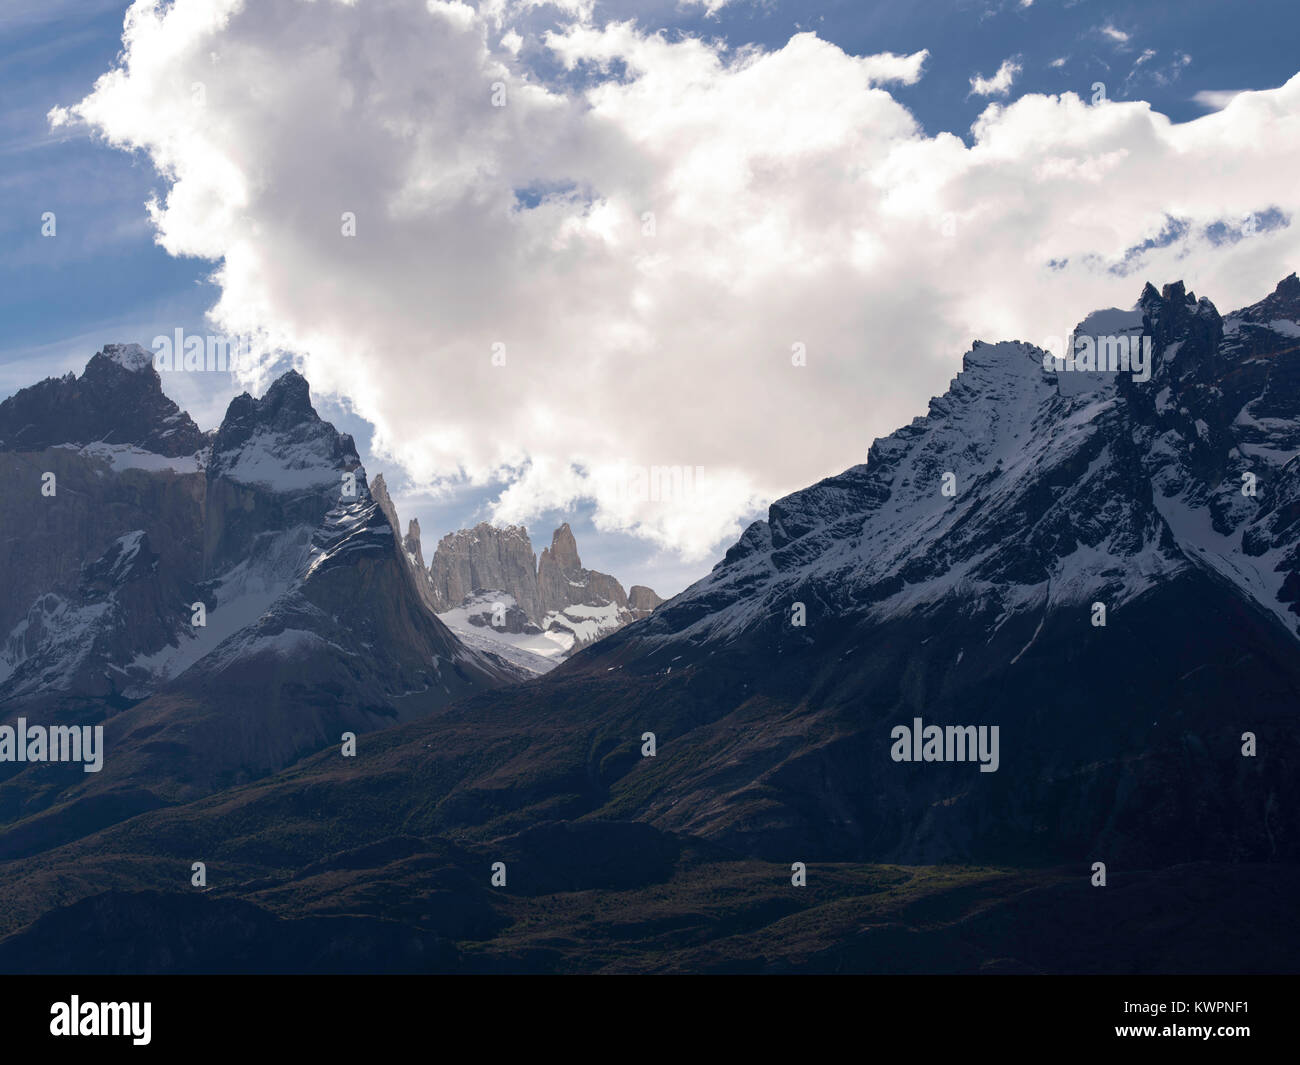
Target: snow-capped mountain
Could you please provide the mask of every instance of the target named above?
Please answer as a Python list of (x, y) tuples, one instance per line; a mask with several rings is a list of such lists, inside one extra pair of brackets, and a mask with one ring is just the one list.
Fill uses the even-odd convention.
[[(652, 612), (664, 600), (645, 586), (634, 586), (628, 593), (615, 577), (582, 567), (574, 536), (567, 522), (559, 527), (538, 560), (524, 526), (499, 528), (482, 522), (475, 527), (449, 534), (440, 540), (426, 575), (432, 600), (441, 620), (469, 646), (494, 651), (534, 673), (545, 673), (575, 651)], [(408, 557), (418, 565), (416, 553), (408, 550)]]
[(97, 446), (101, 454), (138, 452), (167, 459), (195, 455), (207, 442), (193, 420), (155, 386), (157, 379), (149, 352), (137, 345), (108, 344), (88, 362), (80, 378), (70, 372), (61, 378), (49, 378), (0, 402), (0, 451), (31, 453), (59, 446)]
[[(433, 880), (427, 905), (409, 905), (439, 867), (428, 847), (466, 847), (466, 869), (503, 855), (522, 890), (652, 889), (654, 935), (663, 935), (662, 904), (679, 898), (683, 922), (700, 922), (700, 882), (714, 895), (728, 875), (753, 880), (752, 855), (769, 861), (778, 886), (796, 860), (825, 883), (816, 862), (974, 862), (1027, 869), (1043, 879), (1032, 895), (1020, 876), (958, 881), (953, 895), (905, 897), (908, 927), (862, 928), (882, 956), (939, 920), (965, 949), (976, 920), (1019, 923), (1040, 939), (1044, 899), (1059, 916), (1053, 935), (1068, 941), (1080, 912), (1105, 929), (1116, 912), (1157, 913), (1180, 949), (1208, 907), (1234, 911), (1286, 893), (1273, 873), (1300, 859), (1300, 652), (1295, 600), (1300, 504), (1294, 480), (1300, 424), (1300, 283), (1289, 277), (1269, 299), (1225, 317), (1178, 285), (1145, 289), (1135, 310), (1099, 310), (1075, 330), (1109, 352), (1137, 350), (1142, 367), (1101, 372), (1022, 343), (976, 344), (926, 416), (871, 445), (867, 462), (776, 502), (705, 579), (529, 683), (480, 692), (408, 726), (370, 738), (381, 757), (350, 762), (326, 751), (262, 782), (172, 809), (148, 809), (196, 790), (187, 780), (146, 792), (160, 763), (240, 783), (243, 763), (267, 737), (256, 722), (282, 716), (255, 669), (213, 669), (196, 687), (173, 687), (116, 716), (125, 770), (111, 794), (84, 786), (42, 818), (43, 795), (31, 776), (0, 785), (0, 858), (45, 852), (0, 868), (21, 908), (14, 924), (95, 893), (104, 875), (152, 888), (162, 863), (184, 869), (197, 839), (237, 869), (234, 888), (294, 908), (311, 898), (334, 912), (340, 892), (397, 921), (465, 911), (441, 905), (482, 873)], [(414, 583), (419, 553), (380, 490), (371, 496), (387, 535), (361, 534), (343, 506), (326, 524), (323, 572), (366, 571), (382, 554)], [(897, 757), (895, 731), (925, 725), (1000, 730), (997, 761)], [(142, 539), (97, 552), (89, 586), (150, 567)], [(816, 898), (807, 912), (821, 929), (830, 907), (860, 922), (861, 900), (880, 892), (879, 870), (856, 870), (867, 885), (852, 901)], [(343, 678), (320, 656), (294, 679), (329, 700)], [(521, 600), (496, 589), (503, 630), (522, 637), (529, 620)], [(341, 617), (362, 598), (350, 579), (335, 600), (304, 590), (310, 604)], [(1087, 871), (1104, 861), (1118, 895), (1092, 892)], [(1246, 903), (1224, 887), (1244, 878), (1259, 886)], [(773, 897), (761, 905), (788, 923), (790, 901)], [(465, 629), (488, 607), (467, 592)], [(347, 471), (351, 453), (330, 449), (329, 469)], [(204, 758), (189, 756), (189, 727), (200, 733)], [(501, 553), (483, 540), (484, 574)], [(1091, 900), (1110, 897), (1119, 908), (1102, 914)], [(193, 709), (219, 698), (224, 716)], [(748, 937), (755, 910), (738, 916)], [(23, 949), (47, 942), (41, 927)]]
[(257, 399), (245, 394), (233, 400), (219, 429), (205, 437), (165, 395), (148, 353), (137, 346), (110, 346), (91, 360), (81, 378), (67, 377), (22, 390), (0, 405), (0, 469), (5, 505), (0, 512), (0, 569), (7, 587), (0, 616), (0, 716), (62, 723), (104, 721), (117, 753), (94, 778), (72, 779), (78, 789), (103, 790), (133, 773), (163, 793), (174, 779), (183, 794), (271, 771), (349, 731), (358, 732), (427, 714), (458, 695), (512, 682), (525, 675), (499, 657), (466, 648), (423, 603), (395, 529), (369, 488), (352, 440), (316, 415), (305, 379), (290, 370)]
[[(1131, 869), (1202, 860), (1234, 862), (1300, 858), (1300, 833), (1287, 812), (1300, 802), (1300, 637), (1296, 613), (1300, 533), (1300, 282), (1292, 275), (1262, 302), (1224, 317), (1177, 285), (1144, 290), (1135, 309), (1097, 311), (1074, 330), (1120, 368), (1101, 372), (1088, 354), (1068, 363), (1024, 342), (973, 345), (953, 383), (924, 416), (870, 446), (867, 462), (775, 502), (703, 581), (574, 655), (528, 687), (481, 693), (393, 738), (382, 765), (355, 777), (326, 759), (288, 780), (265, 811), (241, 808), (236, 821), (267, 824), (284, 803), (331, 810), (413, 778), (425, 789), (394, 813), (439, 833), (500, 835), (547, 818), (641, 821), (769, 860), (980, 861), (1044, 864), (1098, 860)], [(404, 614), (428, 616), (422, 597), (448, 594), (436, 575), (459, 573), (463, 631), (531, 637), (525, 594), (476, 585), (479, 573), (504, 573), (501, 542), (462, 540), (469, 568), (431, 566), (430, 590), (417, 592), (415, 551), (372, 495), (353, 505), (322, 497), (303, 587), (271, 625), (242, 628), (225, 670), (223, 654), (110, 721), (130, 724), (118, 740), (131, 752), (113, 800), (84, 785), (53, 826), (72, 835), (101, 819), (185, 794), (186, 782), (161, 795), (128, 791), (162, 759), (213, 786), (238, 779), (266, 739), (254, 729), (268, 686), (239, 654), (244, 641), (266, 654), (304, 630), (340, 643), (328, 620), (347, 617), (378, 648), (382, 619), (352, 618), (357, 605), (405, 598)], [(394, 683), (387, 663), (377, 676), (346, 655), (323, 651), (291, 679), (313, 741), (339, 725), (324, 719), (335, 693)], [(997, 765), (967, 759), (899, 758), (895, 731), (918, 724), (999, 731)], [(244, 481), (211, 488), (211, 461), (197, 484), (232, 520), (199, 540), (198, 558), (226, 559), (223, 543), (258, 544), (266, 531), (242, 525)], [(160, 535), (111, 546), (131, 525), (96, 547), (86, 585), (152, 570), (148, 554), (171, 546)], [(359, 594), (355, 577), (313, 591), (316, 575), (380, 572), (400, 572), (404, 593)], [(593, 588), (560, 536), (546, 557), (576, 588)], [(219, 752), (225, 778), (183, 751), (192, 729)], [(4, 834), (5, 855), (53, 834), (49, 823)], [(327, 469), (346, 474), (352, 452), (328, 446)], [(0, 801), (18, 809), (38, 796), (4, 785)], [(287, 520), (264, 543), (285, 550)], [(236, 580), (200, 567), (195, 583)], [(161, 472), (162, 486), (196, 474)]]
[(1144, 291), (1135, 311), (1100, 311), (1075, 327), (1074, 336), (1150, 334), (1155, 359), (1149, 382), (1138, 383), (1133, 373), (1048, 368), (1050, 353), (1023, 342), (975, 343), (946, 394), (931, 401), (928, 415), (871, 445), (867, 462), (773, 503), (767, 520), (754, 522), (712, 572), (620, 638), (626, 645), (669, 646), (688, 657), (763, 630), (800, 641), (790, 606), (802, 600), (808, 620), (840, 624), (852, 616), (888, 620), (950, 600), (1003, 626), (1010, 618), (1102, 602), (1111, 612), (1192, 567), (1229, 581), (1237, 593), (1295, 634), (1300, 633), (1297, 489), (1300, 465), (1300, 285), (1292, 274), (1265, 301), (1222, 318), (1208, 300), (1186, 293), (1181, 283)]
[(0, 707), (37, 702), (47, 705), (102, 698), (119, 707), (145, 693), (151, 681), (148, 671), (132, 665), (138, 654), (159, 650), (185, 633), (201, 570), (202, 520), (209, 441), (163, 391), (146, 352), (136, 346), (109, 345), (89, 361), (80, 379), (71, 374), (23, 389), (0, 404), (0, 470), (4, 503), (0, 510), (0, 571), (6, 594), (0, 598)]
[[(646, 617), (581, 653), (555, 675), (658, 676), (691, 708), (644, 714), (640, 726), (661, 734), (660, 756), (631, 765), (628, 790), (649, 797), (637, 815), (770, 855), (814, 837), (822, 852), (916, 860), (979, 856), (1079, 857), (1094, 850), (1147, 858), (1300, 854), (1300, 842), (1276, 811), (1300, 799), (1292, 766), (1300, 755), (1300, 283), (1292, 274), (1266, 300), (1225, 317), (1177, 284), (1144, 290), (1134, 311), (1098, 311), (1074, 330), (1116, 361), (1120, 336), (1147, 366), (1100, 371), (1021, 342), (974, 345), (948, 391), (911, 424), (872, 444), (867, 462), (775, 502), (706, 577)], [(941, 725), (1000, 725), (1001, 767), (985, 775), (959, 764), (899, 764), (890, 756), (892, 728), (919, 719)], [(663, 757), (665, 733), (691, 754), (684, 761)], [(1242, 755), (1248, 732), (1268, 753)]]

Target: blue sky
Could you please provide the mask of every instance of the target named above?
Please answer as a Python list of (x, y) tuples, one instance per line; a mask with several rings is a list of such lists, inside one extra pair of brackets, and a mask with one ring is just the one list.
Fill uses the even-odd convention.
[[(148, 153), (110, 147), (81, 127), (51, 129), (47, 113), (80, 101), (120, 55), (125, 4), (119, 0), (8, 0), (0, 19), (0, 189), (0, 315), (0, 397), (45, 376), (78, 369), (106, 340), (148, 343), (157, 334), (209, 332), (204, 316), (220, 295), (210, 259), (171, 256), (159, 246), (143, 204), (168, 190)], [(1072, 91), (1086, 98), (1101, 81), (1110, 100), (1144, 100), (1177, 123), (1197, 119), (1222, 103), (1206, 93), (1277, 88), (1297, 73), (1300, 12), (1292, 2), (1110, 4), (1099, 0), (914, 3), (761, 3), (733, 0), (711, 15), (699, 4), (619, 2), (597, 3), (593, 24), (633, 18), (642, 29), (723, 41), (734, 52), (750, 46), (779, 51), (795, 33), (810, 30), (851, 56), (928, 51), (923, 78), (888, 89), (931, 137), (946, 130), (971, 143), (970, 126), (992, 101)], [(721, 542), (710, 555), (683, 560), (677, 552), (626, 532), (595, 532), (589, 502), (544, 511), (528, 524), (538, 551), (561, 519), (573, 523), (586, 564), (615, 573), (625, 584), (646, 583), (673, 593), (707, 570), (727, 546)], [(500, 486), (464, 485), (435, 496), (404, 492), (402, 471), (368, 455), (370, 425), (337, 402), (324, 401), (318, 409), (357, 437), (371, 475), (382, 470), (395, 485), (402, 516), (420, 518), (428, 552), (440, 534), (486, 517)], [(235, 388), (230, 380), (166, 375), (165, 387), (206, 429), (215, 425)], [(564, 70), (526, 30), (553, 23), (555, 12), (542, 8), (521, 14), (514, 24), (526, 38), (518, 58), (543, 77), (579, 85), (585, 73)], [(992, 78), (1007, 61), (1017, 68), (1012, 90), (1003, 97), (972, 94), (972, 77)], [(57, 215), (57, 240), (41, 236), (43, 213)], [(858, 460), (856, 444), (840, 465)], [(832, 455), (822, 474), (838, 472)]]

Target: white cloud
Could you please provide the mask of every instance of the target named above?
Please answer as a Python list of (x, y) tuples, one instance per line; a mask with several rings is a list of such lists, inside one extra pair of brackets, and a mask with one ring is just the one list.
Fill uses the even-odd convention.
[(1002, 62), (997, 71), (991, 78), (985, 78), (978, 75), (970, 79), (971, 90), (970, 95), (989, 96), (1007, 96), (1015, 79), (1022, 70), (1021, 64), (1014, 58), (1008, 58)]
[[(126, 21), (124, 62), (63, 118), (83, 120), (114, 144), (144, 150), (167, 178), (166, 197), (150, 209), (165, 249), (218, 261), (215, 327), (296, 352), (317, 393), (342, 395), (376, 427), (373, 449), (424, 485), (510, 480), (496, 515), (513, 520), (594, 497), (597, 522), (700, 557), (734, 535), (751, 507), (864, 459), (870, 440), (910, 420), (949, 380), (971, 340), (1061, 336), (1092, 308), (1131, 304), (1143, 282), (1181, 279), (1227, 306), (1258, 298), (1300, 261), (1300, 230), (1285, 227), (1217, 246), (1196, 226), (1269, 208), (1300, 212), (1300, 78), (1179, 126), (1139, 102), (1088, 106), (1073, 94), (989, 105), (974, 127), (972, 147), (946, 132), (930, 138), (882, 85), (919, 78), (925, 55), (856, 58), (808, 33), (771, 52), (647, 35), (626, 22), (596, 28), (581, 12), (540, 41), (569, 73), (548, 87), (494, 44), (520, 8), (502, 3), (467, 25), (450, 3), (431, 9), (417, 0), (179, 0), (164, 11), (138, 2)], [(706, 486), (683, 499), (639, 502), (622, 473), (652, 466), (704, 467)], [(1169, 213), (1194, 223), (1185, 240), (1146, 252), (1131, 277), (1109, 272), (1128, 250), (1163, 231)], [(356, 213), (356, 237), (341, 236), (342, 212)], [(493, 83), (505, 84), (506, 107), (492, 107)], [(793, 345), (805, 345), (807, 366), (791, 366)], [(495, 343), (505, 344), (506, 365), (491, 365)], [(207, 89), (202, 108), (190, 96), (196, 81)]]
[(688, 7), (694, 6), (704, 8), (707, 15), (713, 15), (727, 5), (732, 0), (680, 0), (683, 6)]
[(474, 9), (460, 0), (426, 0), (426, 5), (429, 12), (447, 19), (459, 29), (466, 30), (473, 26), (477, 16)]
[(896, 82), (908, 85), (915, 84), (921, 77), (924, 64), (930, 55), (928, 49), (909, 55), (886, 53), (865, 57), (862, 61), (862, 68), (872, 84), (886, 84)]
[(1243, 90), (1200, 90), (1192, 96), (1192, 101), (1214, 111), (1223, 109), (1237, 97), (1242, 94)]
[(1117, 28), (1112, 24), (1108, 23), (1100, 28), (1100, 32), (1105, 36), (1118, 43), (1127, 43), (1132, 35)]
[(1158, 55), (1156, 50), (1148, 48), (1137, 58), (1125, 79), (1125, 96), (1131, 95), (1130, 88), (1139, 84), (1145, 79), (1163, 87), (1168, 86), (1179, 79), (1185, 69), (1192, 61), (1191, 56), (1185, 53), (1176, 53), (1170, 61), (1158, 67), (1150, 62)]

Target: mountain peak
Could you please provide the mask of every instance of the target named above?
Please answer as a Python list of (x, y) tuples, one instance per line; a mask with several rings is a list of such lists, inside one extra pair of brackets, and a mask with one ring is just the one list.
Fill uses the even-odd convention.
[(191, 418), (163, 393), (160, 378), (147, 351), (136, 344), (107, 344), (88, 361), (80, 378), (70, 373), (60, 378), (50, 378), (22, 390), (0, 403), (0, 451), (36, 451), (65, 444), (83, 446), (90, 444), (127, 445), (170, 457), (192, 455), (204, 446), (205, 438)]
[(383, 473), (378, 473), (369, 485), (371, 496), (376, 502), (392, 528), (395, 536), (400, 536), (399, 529), (400, 528), (395, 508), (388, 493)]
[(428, 578), (422, 553), (421, 536), (421, 531), (418, 519), (412, 518), (408, 523), (406, 535), (403, 539), (403, 548), (422, 577), (427, 582)]
[[(649, 588), (637, 586), (634, 602), (614, 576), (582, 567), (572, 527), (564, 522), (554, 531), (551, 545), (535, 557), (524, 526), (497, 527), (485, 522), (440, 538), (428, 572), (439, 617), (472, 646), (491, 647), (533, 672), (546, 672), (563, 656), (653, 612), (664, 601)], [(407, 555), (418, 565), (418, 525), (407, 536)], [(504, 629), (493, 605), (509, 601)]]
[(339, 471), (355, 469), (361, 463), (350, 435), (337, 432), (333, 425), (319, 417), (311, 403), (308, 381), (294, 369), (278, 377), (259, 400), (244, 392), (232, 400), (214, 440), (210, 475), (227, 475), (240, 482), (259, 483), (279, 489), (316, 488), (339, 483)]
[(568, 572), (581, 569), (581, 561), (577, 551), (576, 540), (569, 524), (565, 522), (553, 532), (551, 546), (543, 551), (543, 558), (549, 557), (550, 561), (558, 565), (561, 571)]
[[(1102, 397), (1061, 386), (1049, 375), (1006, 372), (1033, 349), (1018, 342), (973, 345), (949, 391), (930, 402), (930, 414), (873, 443), (866, 464), (772, 502), (767, 523), (755, 523), (713, 571), (620, 640), (640, 639), (653, 649), (668, 635), (680, 647), (735, 640), (742, 632), (798, 641), (781, 619), (791, 602), (819, 602), (825, 617), (841, 619), (853, 611), (896, 617), (949, 596), (958, 602), (974, 590), (1009, 616), (1031, 604), (1077, 602), (1092, 594), (1113, 604), (1129, 599), (1207, 555), (1228, 559), (1217, 567), (1240, 583), (1244, 594), (1289, 623), (1300, 610), (1300, 578), (1287, 578), (1300, 555), (1293, 547), (1292, 476), (1283, 472), (1300, 444), (1291, 325), (1251, 330), (1249, 368), (1225, 378), (1247, 331), (1229, 333), (1210, 300), (1193, 296), (1182, 282), (1142, 290), (1142, 316), (1116, 309), (1094, 312), (1084, 323), (1099, 333), (1150, 333), (1154, 374), (1145, 383), (1121, 372), (1118, 389)], [(1259, 504), (1240, 489), (1245, 472), (1276, 485), (1272, 499)], [(1284, 297), (1299, 286), (1290, 279), (1280, 286)]]
[(290, 369), (275, 380), (270, 386), (260, 401), (263, 411), (272, 418), (282, 421), (290, 418), (320, 420), (311, 402), (310, 387), (306, 378), (294, 369)]
[(530, 617), (539, 617), (542, 613), (536, 590), (536, 557), (525, 528), (518, 526), (498, 528), (487, 522), (480, 522), (471, 529), (462, 529), (444, 536), (439, 540), (430, 564), (429, 573), (437, 610), (444, 611), (460, 607), (467, 598), (482, 590), (507, 591), (514, 596), (520, 608)]
[(227, 409), (222, 428), (228, 423), (254, 421), (279, 427), (305, 421), (321, 421), (310, 400), (310, 387), (305, 377), (292, 368), (273, 381), (261, 398), (254, 398), (249, 392), (244, 392), (232, 399)]
[(637, 619), (649, 614), (665, 601), (651, 588), (641, 585), (633, 585), (628, 592), (628, 607)]
[(1300, 322), (1300, 278), (1293, 272), (1279, 282), (1272, 293), (1259, 302), (1234, 313), (1231, 317), (1258, 325), (1269, 326), (1273, 323), (1281, 321)]
[(153, 358), (151, 353), (139, 345), (134, 343), (124, 344), (105, 344), (99, 356), (104, 358), (130, 372), (141, 372), (153, 367)]

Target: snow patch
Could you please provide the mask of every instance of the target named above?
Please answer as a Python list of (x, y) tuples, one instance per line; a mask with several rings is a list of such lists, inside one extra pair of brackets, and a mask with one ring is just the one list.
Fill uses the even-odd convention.
[[(300, 491), (341, 485), (342, 470), (335, 462), (323, 458), (320, 440), (314, 437), (305, 440), (287, 441), (276, 433), (260, 430), (236, 450), (224, 452), (219, 456), (222, 474), (235, 482), (264, 486), (276, 491)], [(365, 477), (364, 469), (358, 466), (354, 471), (359, 482)]]
[(208, 456), (205, 450), (190, 456), (169, 457), (145, 450), (130, 444), (112, 444), (97, 442), (81, 446), (70, 444), (56, 445), (61, 448), (72, 450), (90, 459), (106, 462), (115, 474), (130, 470), (137, 470), (150, 473), (168, 471), (183, 475), (199, 473), (205, 469)]
[(131, 372), (142, 372), (153, 366), (153, 354), (135, 343), (122, 345), (110, 344), (105, 346), (102, 353), (112, 362)]

